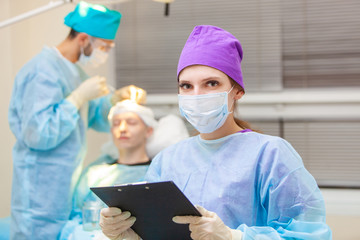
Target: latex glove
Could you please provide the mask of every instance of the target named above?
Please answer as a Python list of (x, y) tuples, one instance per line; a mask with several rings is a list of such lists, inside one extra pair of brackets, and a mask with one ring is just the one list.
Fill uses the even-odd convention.
[(72, 92), (67, 98), (67, 100), (71, 102), (73, 104), (79, 109), (86, 102), (91, 100), (105, 95), (109, 93), (109, 90), (106, 84), (106, 77), (95, 76), (93, 77), (88, 79), (81, 83), (79, 87)]
[(189, 228), (191, 232), (191, 238), (195, 240), (242, 240), (242, 232), (239, 230), (233, 230), (226, 226), (216, 213), (209, 211), (202, 207), (196, 206), (200, 213), (201, 213), (202, 217), (194, 216), (177, 216), (173, 217), (173, 222), (180, 224), (189, 224)]
[(99, 224), (105, 236), (112, 240), (124, 240), (122, 239), (131, 240), (140, 240), (139, 235), (134, 232), (130, 227), (135, 223), (136, 219), (134, 216), (131, 216), (130, 212), (126, 211), (127, 212), (123, 212), (118, 208), (111, 207), (109, 208), (105, 208), (101, 210), (100, 215), (100, 220)]
[(111, 99), (112, 104), (114, 105), (118, 102), (122, 101), (123, 100), (132, 100), (139, 104), (145, 104), (146, 100), (146, 92), (145, 90), (134, 85), (130, 85), (121, 88), (115, 91)]

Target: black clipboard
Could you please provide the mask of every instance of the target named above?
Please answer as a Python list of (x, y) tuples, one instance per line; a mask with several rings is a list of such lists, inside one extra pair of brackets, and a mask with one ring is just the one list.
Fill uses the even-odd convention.
[(177, 224), (172, 221), (173, 216), (182, 216), (186, 215), (201, 216), (197, 209), (192, 204), (175, 184), (170, 180), (165, 182), (147, 183), (138, 183), (107, 187), (94, 187), (90, 188), (102, 201), (110, 207), (118, 207), (124, 211), (130, 211), (132, 215), (136, 217), (136, 221), (132, 228), (143, 240), (191, 240), (188, 224)]

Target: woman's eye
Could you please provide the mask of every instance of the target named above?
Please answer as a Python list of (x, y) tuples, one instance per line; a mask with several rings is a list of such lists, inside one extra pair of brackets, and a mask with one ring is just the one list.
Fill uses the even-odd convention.
[(218, 85), (220, 83), (217, 81), (208, 81), (206, 84), (211, 87), (214, 87)]
[(190, 84), (185, 83), (181, 83), (180, 85), (179, 83), (179, 88), (184, 89), (190, 89), (191, 88)]

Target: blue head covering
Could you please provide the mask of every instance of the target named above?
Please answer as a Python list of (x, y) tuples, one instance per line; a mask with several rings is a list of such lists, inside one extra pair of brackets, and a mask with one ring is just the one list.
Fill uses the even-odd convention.
[(83, 32), (88, 34), (91, 36), (99, 38), (111, 40), (115, 39), (116, 33), (120, 23), (121, 16), (122, 16), (120, 12), (113, 10), (111, 10), (102, 5), (92, 4), (87, 3), (82, 1), (77, 4), (76, 8), (65, 17), (64, 22), (65, 24), (73, 29), (78, 32)]

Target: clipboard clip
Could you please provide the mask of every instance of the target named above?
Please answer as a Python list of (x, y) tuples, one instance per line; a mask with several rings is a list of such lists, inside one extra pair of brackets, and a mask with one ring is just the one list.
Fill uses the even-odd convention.
[(114, 187), (118, 187), (127, 186), (136, 185), (140, 185), (148, 183), (147, 181), (142, 181), (140, 182), (128, 183), (122, 184), (118, 184), (112, 186)]

